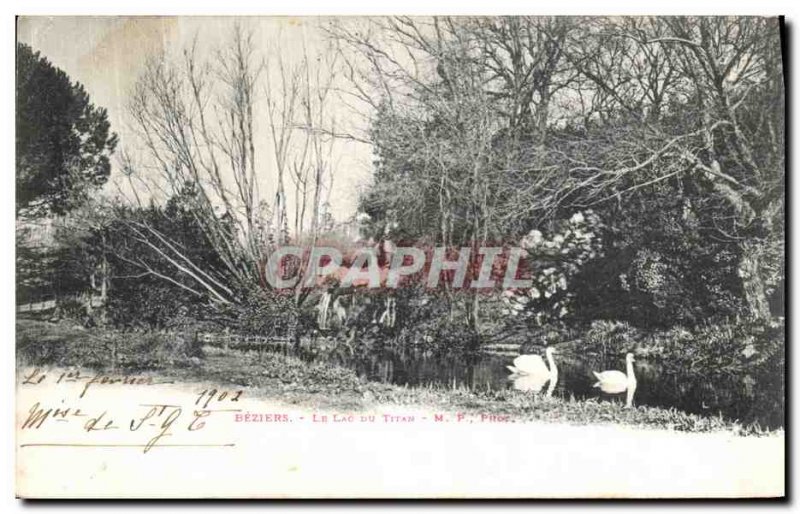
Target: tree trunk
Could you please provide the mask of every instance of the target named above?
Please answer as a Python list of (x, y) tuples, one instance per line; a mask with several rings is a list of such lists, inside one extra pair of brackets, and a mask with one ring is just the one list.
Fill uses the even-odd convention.
[(767, 298), (766, 289), (761, 271), (761, 261), (757, 245), (749, 242), (744, 244), (743, 253), (739, 266), (739, 274), (742, 280), (742, 284), (749, 313), (754, 319), (767, 319), (770, 315), (769, 303)]
[(473, 289), (472, 294), (469, 319), (471, 329), (475, 335), (480, 335), (480, 293), (478, 289)]

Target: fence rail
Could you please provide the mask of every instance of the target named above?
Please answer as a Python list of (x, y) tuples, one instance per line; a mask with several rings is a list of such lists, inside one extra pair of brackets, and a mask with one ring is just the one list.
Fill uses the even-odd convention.
[(283, 346), (291, 344), (291, 339), (286, 337), (240, 334), (236, 333), (220, 333), (204, 332), (197, 334), (198, 339), (204, 343), (216, 346), (221, 346), (225, 348), (234, 348), (238, 346)]
[(17, 312), (38, 312), (54, 308), (56, 305), (56, 300), (46, 300), (44, 301), (34, 302), (25, 304), (17, 305), (16, 308)]

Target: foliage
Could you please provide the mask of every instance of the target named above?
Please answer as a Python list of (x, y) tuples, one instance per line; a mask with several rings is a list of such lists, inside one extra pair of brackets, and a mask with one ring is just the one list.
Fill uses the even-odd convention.
[(241, 333), (272, 337), (284, 337), (293, 334), (298, 318), (295, 300), (292, 294), (274, 291), (266, 291), (256, 288), (247, 291), (244, 299), (235, 305), (227, 308), (219, 314), (227, 326), (234, 327)]
[[(108, 224), (92, 232), (88, 239), (88, 246), (109, 261), (111, 282), (108, 295), (108, 312), (111, 320), (116, 326), (131, 327), (164, 327), (176, 316), (192, 315), (202, 320), (209, 312), (209, 300), (204, 291), (194, 289), (191, 273), (201, 273), (187, 265), (184, 272), (174, 273), (171, 263), (163, 261), (163, 252), (175, 249), (175, 259), (187, 259), (208, 276), (207, 280), (225, 280), (224, 267), (193, 211), (191, 199), (195, 193), (190, 187), (170, 199), (164, 207), (152, 205), (147, 208), (118, 208)], [(162, 239), (153, 243), (144, 233), (159, 234)]]
[(109, 157), (117, 144), (117, 136), (111, 132), (105, 109), (95, 107), (81, 84), (72, 82), (66, 74), (28, 46), (18, 42), (16, 53), (16, 212), (24, 211), (29, 215), (62, 214), (81, 203), (88, 193), (106, 182), (110, 171)]
[(76, 274), (70, 263), (64, 261), (64, 248), (50, 241), (50, 229), (55, 218), (76, 210), (85, 204), (91, 193), (107, 182), (110, 171), (110, 157), (116, 147), (117, 137), (111, 132), (106, 109), (95, 107), (81, 84), (72, 82), (65, 72), (55, 67), (44, 57), (26, 45), (18, 43), (16, 49), (16, 210), (18, 218), (16, 237), (16, 265), (18, 279), (17, 298), (20, 303), (32, 302), (85, 292), (88, 287), (88, 274)]
[(598, 217), (591, 209), (584, 212), (577, 212), (568, 219), (555, 224), (550, 235), (546, 237), (538, 229), (531, 230), (521, 241), (521, 245), (528, 253), (528, 267), (526, 275), (532, 279), (532, 287), (518, 291), (508, 290), (503, 293), (503, 299), (508, 306), (504, 314), (524, 318), (541, 326), (547, 322), (565, 318), (573, 308), (576, 287), (572, 279), (592, 260), (603, 256), (602, 243), (599, 232), (602, 225)]

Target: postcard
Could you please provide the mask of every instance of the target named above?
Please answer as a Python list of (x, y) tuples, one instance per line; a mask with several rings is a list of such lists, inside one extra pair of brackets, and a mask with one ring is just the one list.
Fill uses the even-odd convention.
[(786, 495), (785, 372), (785, 80), (782, 17), (672, 17), (416, 16), (366, 17), (19, 16), (16, 23), (16, 494), (22, 498), (571, 498), (782, 498)]

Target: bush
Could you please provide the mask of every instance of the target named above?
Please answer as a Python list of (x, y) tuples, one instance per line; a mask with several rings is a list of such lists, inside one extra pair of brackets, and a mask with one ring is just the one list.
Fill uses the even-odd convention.
[(785, 348), (783, 319), (763, 320), (746, 319), (709, 324), (691, 333), (684, 331), (669, 337), (660, 336), (658, 359), (667, 372), (686, 377), (685, 387), (701, 391), (713, 389), (717, 405), (745, 420), (756, 418), (767, 419), (771, 425), (783, 425), (785, 387), (784, 379)]
[(239, 304), (229, 307), (219, 316), (225, 325), (235, 327), (238, 333), (266, 336), (286, 336), (292, 333), (296, 325), (298, 318), (294, 295), (280, 292), (256, 289), (247, 292), (243, 301)]
[(168, 323), (182, 312), (190, 308), (197, 310), (203, 308), (184, 293), (178, 292), (175, 288), (153, 280), (138, 282), (131, 280), (124, 281), (120, 279), (110, 291), (106, 308), (109, 320), (115, 327), (130, 329), (156, 329), (166, 327)]
[(592, 322), (585, 336), (585, 344), (588, 349), (606, 354), (620, 354), (635, 350), (639, 346), (641, 346), (644, 338), (642, 332), (626, 322), (601, 320)]

